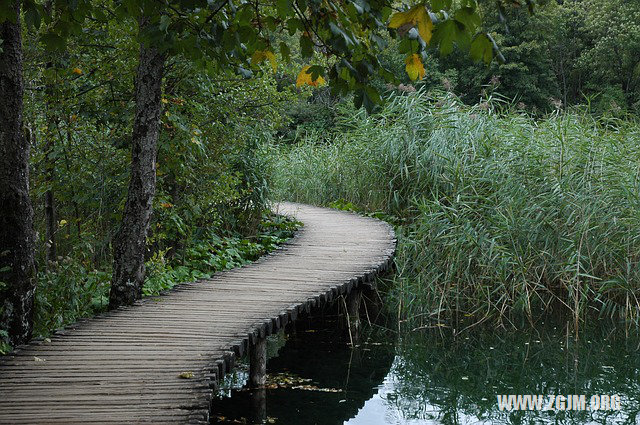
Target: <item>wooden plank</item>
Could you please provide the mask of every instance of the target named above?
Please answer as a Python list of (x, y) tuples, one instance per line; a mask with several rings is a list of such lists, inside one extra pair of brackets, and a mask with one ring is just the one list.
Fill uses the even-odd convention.
[[(245, 353), (249, 344), (280, 329), (302, 312), (346, 294), (358, 285), (371, 282), (375, 274), (388, 268), (395, 249), (395, 235), (386, 223), (344, 212), (296, 204), (281, 204), (278, 208), (304, 222), (304, 226), (289, 243), (249, 265), (217, 274), (211, 278), (179, 285), (168, 293), (137, 301), (134, 306), (121, 308), (61, 329), (48, 340), (34, 341), (0, 360), (0, 423), (112, 423), (135, 422), (171, 423), (207, 423), (209, 405), (216, 382), (233, 367), (236, 357)], [(180, 379), (181, 372), (193, 372), (192, 379)]]

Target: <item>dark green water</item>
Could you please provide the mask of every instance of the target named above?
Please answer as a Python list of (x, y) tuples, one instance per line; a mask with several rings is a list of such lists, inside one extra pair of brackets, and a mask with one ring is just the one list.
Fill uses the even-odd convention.
[[(269, 383), (267, 391), (267, 423), (311, 425), (485, 424), (640, 424), (640, 339), (635, 335), (608, 334), (592, 330), (575, 341), (558, 328), (550, 327), (538, 332), (478, 332), (462, 338), (453, 338), (433, 333), (412, 333), (399, 339), (390, 331), (370, 330), (356, 349), (349, 349), (332, 332), (316, 330), (301, 333), (271, 346), (279, 354), (268, 361)], [(587, 407), (593, 394), (620, 395), (622, 409), (603, 411), (500, 411), (495, 397), (499, 394), (586, 395)], [(239, 389), (247, 375), (240, 372), (235, 382), (215, 404), (212, 412), (213, 424), (251, 423), (251, 391)]]

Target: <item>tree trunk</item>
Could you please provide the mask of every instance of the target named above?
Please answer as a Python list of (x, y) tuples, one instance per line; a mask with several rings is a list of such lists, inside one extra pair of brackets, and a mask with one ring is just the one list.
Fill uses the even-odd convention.
[[(127, 197), (121, 225), (113, 241), (114, 263), (110, 294), (110, 309), (122, 305), (129, 305), (141, 297), (145, 271), (144, 260), (147, 233), (152, 211), (152, 206), (156, 185), (156, 165), (157, 145), (161, 107), (161, 91), (165, 56), (154, 47), (140, 46), (139, 63), (136, 79), (136, 112), (133, 129), (132, 145), (131, 174)], [(145, 22), (141, 19), (140, 28), (144, 28)]]
[[(58, 120), (54, 111), (55, 95), (54, 81), (47, 77), (47, 81), (45, 89), (46, 101), (45, 111), (47, 124), (47, 129), (44, 135), (45, 139), (44, 178), (47, 189), (44, 195), (44, 204), (46, 239), (45, 243), (46, 261), (46, 268), (49, 269), (51, 263), (55, 262), (57, 257), (56, 250), (55, 235), (57, 227), (53, 186), (54, 185), (55, 161), (53, 157), (53, 152), (55, 145), (53, 133), (53, 129), (58, 127)], [(53, 67), (53, 61), (48, 61), (44, 67), (50, 71)]]
[(54, 146), (54, 141), (52, 135), (48, 133), (45, 148), (46, 152), (45, 161), (45, 181), (48, 188), (45, 194), (45, 203), (44, 208), (46, 224), (46, 253), (47, 269), (50, 265), (50, 263), (55, 262), (57, 256), (56, 249), (55, 236), (57, 225), (53, 187), (54, 181), (54, 161), (52, 158), (52, 153)]
[(24, 343), (30, 339), (32, 331), (33, 304), (36, 284), (34, 256), (35, 236), (33, 228), (33, 212), (29, 195), (29, 144), (22, 131), (23, 96), (22, 53), (20, 19), (20, 2), (16, 2), (14, 18), (17, 22), (6, 21), (0, 25), (0, 37), (3, 41), (0, 57), (0, 283), (0, 327), (8, 331), (10, 343), (14, 345)]

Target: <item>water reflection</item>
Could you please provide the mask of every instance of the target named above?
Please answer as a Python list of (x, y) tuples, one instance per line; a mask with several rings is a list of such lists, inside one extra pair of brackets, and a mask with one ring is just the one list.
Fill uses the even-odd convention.
[[(594, 330), (575, 341), (556, 328), (550, 326), (538, 332), (520, 332), (503, 335), (487, 332), (461, 339), (437, 338), (433, 335), (423, 335), (410, 341), (401, 341), (398, 345), (398, 357), (391, 372), (395, 377), (392, 394), (387, 400), (408, 419), (433, 420), (433, 412), (437, 413), (437, 423), (453, 424), (464, 423), (548, 423), (573, 424), (596, 423), (637, 423), (640, 391), (639, 375), (640, 361), (637, 336), (609, 335)], [(554, 395), (586, 394), (587, 399), (594, 394), (620, 394), (624, 402), (620, 412), (552, 411), (500, 412), (496, 400), (496, 394), (531, 394)]]
[[(267, 411), (268, 423), (311, 425), (329, 425), (340, 424), (356, 415), (366, 401), (372, 398), (389, 372), (394, 358), (393, 346), (390, 341), (373, 341), (351, 350), (332, 332), (308, 330), (288, 339), (287, 343), (279, 351), (277, 357), (271, 358), (267, 365), (269, 377), (267, 387)], [(223, 398), (214, 404), (214, 409), (212, 413), (213, 423), (251, 423), (247, 411), (251, 403), (251, 391), (244, 389), (235, 389), (230, 391), (231, 397)]]
[[(267, 423), (308, 425), (483, 424), (634, 424), (639, 423), (640, 397), (638, 336), (609, 335), (593, 330), (575, 342), (557, 328), (551, 326), (538, 332), (514, 332), (506, 334), (479, 332), (466, 338), (453, 338), (437, 334), (412, 334), (399, 340), (388, 332), (369, 332), (361, 346), (352, 351), (342, 343), (336, 343), (335, 336), (321, 331), (303, 332), (291, 338), (268, 363), (268, 371), (271, 377), (267, 391)], [(496, 401), (496, 394), (585, 394), (588, 398), (594, 394), (618, 394), (622, 396), (622, 410), (604, 412), (576, 411), (572, 412), (550, 411), (501, 412)], [(214, 403), (213, 423), (250, 423), (248, 412), (251, 398), (249, 391), (235, 389), (226, 397)]]

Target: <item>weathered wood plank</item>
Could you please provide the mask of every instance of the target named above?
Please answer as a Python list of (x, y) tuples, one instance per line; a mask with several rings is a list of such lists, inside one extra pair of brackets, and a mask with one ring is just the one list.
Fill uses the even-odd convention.
[[(147, 298), (130, 307), (121, 308), (61, 329), (48, 340), (34, 341), (0, 360), (0, 423), (123, 423), (128, 422), (179, 423), (207, 423), (209, 406), (215, 381), (232, 368), (236, 357), (247, 351), (249, 343), (270, 334), (298, 317), (299, 313), (348, 293), (354, 288), (371, 281), (375, 274), (388, 268), (395, 249), (395, 235), (386, 223), (344, 212), (295, 204), (282, 204), (277, 207), (283, 213), (296, 216), (305, 225), (289, 243), (249, 265), (217, 274), (211, 278), (180, 285), (166, 294)], [(193, 378), (183, 379), (178, 376), (183, 372), (193, 372)]]

